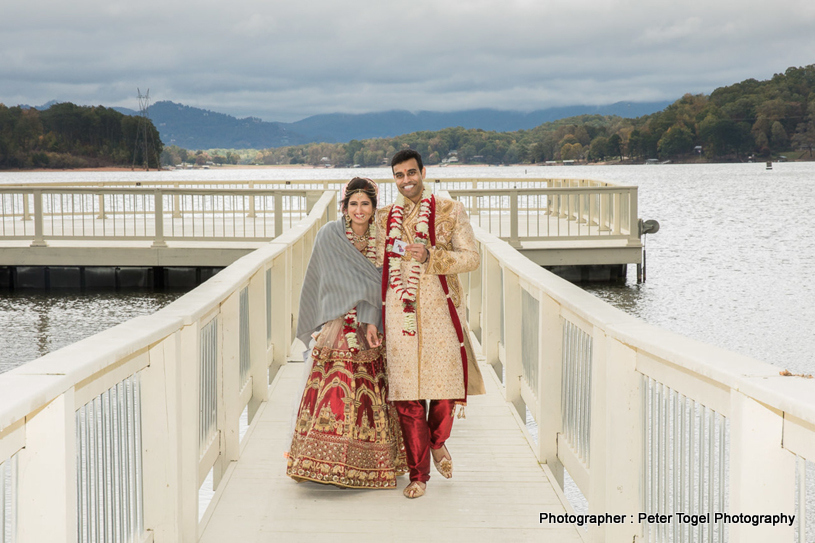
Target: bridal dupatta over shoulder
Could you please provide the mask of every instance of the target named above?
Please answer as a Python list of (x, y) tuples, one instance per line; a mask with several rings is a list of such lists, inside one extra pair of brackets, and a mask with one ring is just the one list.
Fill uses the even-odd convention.
[(307, 346), (313, 332), (319, 329), (323, 324), (346, 314), (351, 308), (356, 307), (359, 322), (375, 324), (381, 332), (381, 296), (379, 288), (382, 273), (346, 239), (344, 219), (340, 218), (325, 225), (317, 235), (302, 287), (296, 336)]

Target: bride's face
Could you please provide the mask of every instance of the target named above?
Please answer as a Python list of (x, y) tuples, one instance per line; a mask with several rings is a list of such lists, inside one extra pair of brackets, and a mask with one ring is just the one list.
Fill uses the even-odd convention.
[(374, 212), (372, 203), (368, 196), (363, 193), (356, 193), (350, 197), (348, 204), (347, 211), (352, 223), (367, 228), (368, 223)]

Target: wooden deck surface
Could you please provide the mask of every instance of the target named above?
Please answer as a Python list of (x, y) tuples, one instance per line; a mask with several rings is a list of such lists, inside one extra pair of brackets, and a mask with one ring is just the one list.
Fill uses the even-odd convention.
[(583, 541), (573, 525), (541, 525), (538, 520), (541, 512), (565, 512), (563, 495), (554, 489), (499, 390), (499, 384), (491, 367), (482, 367), (489, 394), (470, 398), (465, 419), (456, 419), (448, 446), (454, 461), (454, 477), (447, 481), (432, 468), (427, 494), (419, 499), (408, 500), (401, 492), (408, 483), (407, 476), (399, 477), (399, 490), (352, 490), (314, 483), (297, 483), (285, 475), (284, 452), (288, 450), (291, 411), (302, 365), (290, 363), (281, 370), (272, 386), (270, 400), (258, 415), (247, 433), (241, 458), (229, 468), (202, 522), (201, 543), (284, 541), (381, 542), (451, 541), (472, 542), (523, 541), (577, 543)]

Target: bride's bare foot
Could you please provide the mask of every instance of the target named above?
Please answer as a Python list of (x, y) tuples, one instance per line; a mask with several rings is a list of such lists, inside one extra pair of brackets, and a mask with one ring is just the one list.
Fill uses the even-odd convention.
[(403, 494), (408, 498), (412, 499), (420, 497), (424, 495), (426, 490), (426, 483), (418, 481), (413, 481), (404, 489)]
[(452, 472), (453, 468), (451, 455), (444, 444), (440, 449), (431, 450), (434, 464), (438, 472), (444, 477), (448, 479), (452, 478)]

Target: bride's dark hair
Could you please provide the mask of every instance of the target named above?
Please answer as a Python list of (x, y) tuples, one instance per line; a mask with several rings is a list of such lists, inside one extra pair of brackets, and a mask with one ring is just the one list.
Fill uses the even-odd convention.
[(377, 203), (377, 191), (372, 181), (368, 179), (359, 177), (355, 177), (349, 182), (345, 188), (345, 192), (341, 202), (341, 209), (344, 213), (347, 210), (351, 196), (360, 192), (364, 193), (371, 201), (373, 209), (376, 209)]

